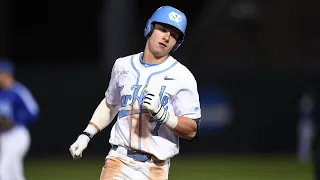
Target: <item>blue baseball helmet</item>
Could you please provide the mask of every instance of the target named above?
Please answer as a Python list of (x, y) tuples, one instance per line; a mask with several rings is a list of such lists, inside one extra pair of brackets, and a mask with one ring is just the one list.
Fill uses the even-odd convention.
[(172, 50), (174, 51), (183, 43), (185, 36), (185, 32), (187, 24), (187, 19), (184, 13), (177, 9), (173, 7), (169, 6), (162, 6), (156, 10), (148, 21), (145, 27), (144, 32), (144, 36), (147, 37), (152, 33), (153, 29), (153, 23), (157, 22), (167, 24), (172, 26), (178, 29), (181, 33), (181, 34), (175, 45)]
[(12, 61), (7, 59), (1, 59), (0, 57), (0, 72), (6, 72), (10, 74), (13, 74), (14, 70), (14, 65)]

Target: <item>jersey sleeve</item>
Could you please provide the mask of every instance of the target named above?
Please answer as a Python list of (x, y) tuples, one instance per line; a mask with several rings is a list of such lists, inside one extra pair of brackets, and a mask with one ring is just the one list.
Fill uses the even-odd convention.
[(29, 90), (25, 87), (21, 85), (17, 86), (16, 85), (15, 91), (17, 94), (17, 100), (15, 106), (16, 109), (14, 115), (14, 119), (16, 122), (17, 123), (24, 124), (26, 125), (37, 119), (39, 114), (39, 109), (38, 105), (36, 101)]
[(176, 95), (175, 99), (173, 102), (173, 106), (175, 114), (175, 115), (188, 117), (192, 119), (199, 119), (201, 116), (201, 111), (200, 107), (199, 96), (197, 88), (197, 83), (194, 77), (192, 75), (188, 77), (190, 78), (184, 80), (182, 87), (178, 92)]
[(117, 61), (116, 61), (113, 66), (109, 83), (108, 87), (105, 93), (105, 96), (108, 104), (115, 105), (119, 105), (120, 103), (120, 92), (118, 84), (118, 74), (117, 65)]

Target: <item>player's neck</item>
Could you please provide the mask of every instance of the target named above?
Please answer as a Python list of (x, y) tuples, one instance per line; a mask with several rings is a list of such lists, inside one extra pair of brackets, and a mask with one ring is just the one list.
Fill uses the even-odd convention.
[(142, 61), (149, 64), (158, 64), (164, 62), (168, 57), (168, 55), (160, 57), (157, 57), (153, 55), (150, 51), (146, 50), (145, 50), (143, 55), (142, 57)]
[(7, 80), (2, 82), (1, 83), (0, 85), (2, 89), (11, 89), (13, 87), (14, 81), (10, 79), (11, 80)]

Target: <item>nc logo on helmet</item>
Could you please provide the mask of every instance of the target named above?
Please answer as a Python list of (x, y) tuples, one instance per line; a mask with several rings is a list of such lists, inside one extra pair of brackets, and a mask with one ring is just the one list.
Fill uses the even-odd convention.
[(177, 23), (179, 23), (180, 22), (182, 18), (181, 15), (175, 12), (171, 12), (170, 14), (169, 12), (169, 19), (176, 22)]

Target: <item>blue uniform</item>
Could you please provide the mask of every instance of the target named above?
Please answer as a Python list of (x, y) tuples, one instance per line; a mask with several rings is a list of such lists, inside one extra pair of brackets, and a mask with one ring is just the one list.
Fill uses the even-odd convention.
[(18, 82), (14, 82), (10, 89), (0, 89), (0, 117), (7, 120), (12, 122), (14, 126), (9, 129), (0, 131), (0, 179), (7, 180), (23, 180), (25, 179), (23, 171), (23, 160), (29, 149), (30, 143), (30, 135), (28, 131), (27, 126), (38, 118), (39, 112), (38, 106), (31, 93), (25, 86)]
[(0, 117), (3, 117), (14, 122), (15, 125), (27, 125), (38, 117), (39, 109), (38, 111), (38, 106), (28, 89), (20, 83), (16, 82), (10, 90), (2, 89), (0, 91)]

